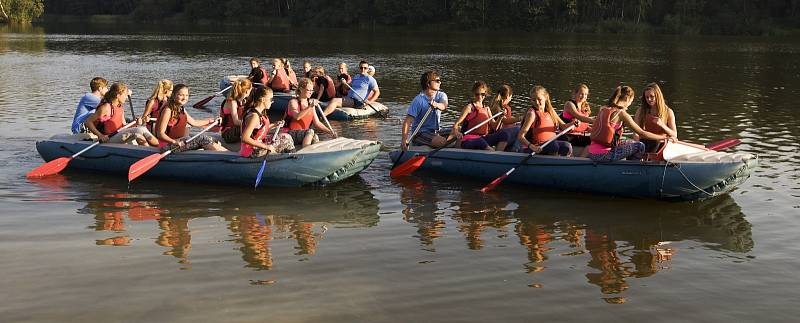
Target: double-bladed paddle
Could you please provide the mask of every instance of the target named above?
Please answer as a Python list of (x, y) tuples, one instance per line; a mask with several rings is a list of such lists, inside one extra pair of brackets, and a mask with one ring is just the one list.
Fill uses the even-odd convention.
[[(162, 153), (156, 153), (148, 156), (138, 161), (129, 167), (129, 172), (128, 177), (129, 183), (135, 179), (142, 175), (155, 166), (159, 161), (173, 152), (179, 148), (177, 147), (169, 150)], [(185, 141), (187, 144), (198, 137), (205, 132), (216, 126), (218, 122), (216, 120), (198, 133)]]
[[(269, 154), (268, 150), (264, 157), (261, 167), (258, 173), (257, 174), (255, 182), (254, 189), (256, 189), (260, 183), (261, 180), (265, 169), (267, 158)], [(274, 144), (284, 124), (283, 120), (279, 121), (271, 142)]]
[[(341, 78), (342, 83), (346, 85), (362, 102), (366, 104), (376, 112), (382, 119), (386, 119), (388, 116), (383, 114), (368, 102), (359, 94), (355, 91), (353, 89), (347, 82), (345, 78)], [(388, 115), (388, 110), (387, 113)]]
[[(68, 164), (71, 160), (87, 151), (101, 143), (99, 140), (69, 157), (63, 157), (52, 160), (30, 171), (26, 176), (29, 178), (36, 178), (54, 175), (65, 169)], [(118, 129), (122, 130), (130, 127), (136, 124), (136, 121), (133, 121)]]
[[(518, 168), (523, 165), (531, 158), (537, 153), (534, 151), (527, 156), (517, 165), (512, 168), (502, 175), (483, 187), (480, 191), (485, 193), (493, 189)], [(539, 147), (544, 147), (546, 146), (561, 136), (572, 130), (577, 125), (573, 124), (568, 127), (560, 132)]]
[(214, 94), (203, 99), (194, 104), (193, 103), (193, 108), (199, 109), (203, 109), (205, 104), (206, 104), (210, 101), (215, 97), (222, 94), (223, 93), (229, 89), (231, 89), (233, 85), (229, 85), (229, 86), (218, 92), (214, 93)]
[[(393, 169), (389, 175), (395, 177), (400, 176), (406, 176), (411, 174), (423, 164), (427, 157), (429, 157), (446, 147), (459, 139), (454, 137), (449, 140), (441, 147), (437, 148), (425, 155), (418, 155), (411, 158), (402, 164)], [(504, 113), (501, 111), (466, 131), (464, 135), (468, 134), (476, 129), (480, 127), (502, 114)], [(397, 158), (403, 157), (401, 155)]]

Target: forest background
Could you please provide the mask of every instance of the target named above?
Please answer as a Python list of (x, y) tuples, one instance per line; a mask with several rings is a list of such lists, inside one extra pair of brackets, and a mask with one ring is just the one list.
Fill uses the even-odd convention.
[(412, 29), (430, 28), (437, 30), (457, 28), (463, 30), (512, 30), (570, 32), (696, 34), (743, 35), (767, 35), (796, 34), (800, 27), (800, 0), (528, 0), (524, 1), (516, 0), (345, 0), (333, 1), (311, 0), (15, 0), (0, 0), (0, 22), (24, 23), (62, 19), (66, 17), (86, 17), (110, 15), (122, 20), (133, 22), (227, 24), (278, 26), (368, 28), (395, 26)]

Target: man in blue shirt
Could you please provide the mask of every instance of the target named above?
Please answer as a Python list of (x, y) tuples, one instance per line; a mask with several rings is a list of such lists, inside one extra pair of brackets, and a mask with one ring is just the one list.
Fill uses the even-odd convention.
[[(447, 94), (440, 90), (441, 80), (438, 74), (434, 71), (427, 71), (420, 78), (421, 91), (414, 99), (408, 109), (407, 114), (402, 127), (402, 136), (401, 149), (408, 150), (409, 135), (409, 129), (420, 129), (412, 139), (411, 142), (418, 145), (427, 145), (434, 148), (443, 147), (446, 143), (447, 139), (442, 135), (446, 135), (441, 131), (441, 112), (447, 109), (448, 103)], [(428, 114), (429, 108), (432, 112)]]
[(92, 114), (93, 114), (95, 109), (99, 104), (102, 98), (108, 90), (108, 81), (101, 77), (95, 77), (90, 82), (90, 86), (91, 92), (86, 93), (80, 100), (77, 106), (73, 119), (71, 130), (73, 134), (88, 132), (88, 131), (83, 125), (84, 121)]
[[(328, 106), (325, 111), (326, 115), (330, 114), (338, 107), (362, 108), (363, 109), (367, 108), (367, 104), (370, 104), (376, 101), (380, 95), (380, 91), (377, 82), (373, 77), (368, 75), (367, 72), (370, 64), (366, 61), (362, 60), (359, 64), (360, 73), (354, 76), (349, 84), (350, 90), (347, 95), (341, 98), (335, 98), (330, 101)], [(312, 102), (314, 105), (316, 102)]]

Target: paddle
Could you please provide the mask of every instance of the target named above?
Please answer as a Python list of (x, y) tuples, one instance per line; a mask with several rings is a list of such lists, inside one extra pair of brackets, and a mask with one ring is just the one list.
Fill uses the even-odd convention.
[(737, 145), (741, 143), (741, 140), (737, 138), (728, 138), (724, 140), (706, 145), (706, 148), (717, 151), (725, 150), (726, 149)]
[[(485, 186), (480, 190), (482, 193), (486, 193), (494, 188), (512, 173), (519, 167), (523, 165), (532, 157), (536, 154), (536, 152), (532, 152), (527, 156), (517, 165), (512, 168), (508, 171)], [(552, 138), (547, 141), (539, 147), (544, 147), (571, 130), (577, 126), (573, 124), (568, 127), (557, 134)]]
[[(267, 158), (269, 154), (268, 150), (265, 156), (260, 169), (256, 177), (255, 186), (254, 184), (254, 189), (258, 189), (257, 188), (262, 178), (265, 169)], [(278, 122), (278, 124), (277, 129), (276, 129), (272, 139), (272, 143), (274, 144), (281, 129), (284, 124), (284, 120), (282, 120)]]
[[(407, 161), (397, 167), (390, 172), (390, 176), (396, 177), (399, 176), (406, 176), (411, 174), (423, 164), (427, 157), (429, 157), (433, 155), (442, 149), (447, 147), (458, 139), (454, 137), (446, 142), (443, 146), (435, 149), (429, 153), (425, 155), (418, 155), (411, 158)], [(465, 135), (480, 127), (502, 114), (504, 112), (499, 112), (490, 118), (467, 130), (464, 134)]]
[(136, 120), (137, 118), (135, 114), (134, 108), (132, 102), (132, 100), (129, 94), (127, 97), (133, 120)]
[[(63, 157), (52, 160), (30, 171), (26, 176), (29, 178), (36, 178), (54, 175), (65, 169), (67, 165), (71, 160), (87, 151), (101, 143), (99, 140), (69, 157)], [(136, 124), (136, 120), (123, 126), (118, 130), (122, 130), (130, 127)]]
[(359, 94), (355, 91), (353, 89), (346, 81), (346, 79), (342, 78), (340, 79), (342, 83), (346, 85), (352, 93), (353, 93), (363, 102), (361, 103), (365, 103), (377, 113), (382, 119), (386, 119), (388, 117), (387, 116), (383, 114), (368, 102)]
[[(407, 138), (406, 143), (406, 148), (410, 147), (410, 145), (414, 138), (417, 134), (421, 128), (421, 127), (425, 122), (427, 118), (434, 108), (431, 104), (430, 106), (417, 126), (412, 133), (410, 137)], [(391, 168), (391, 170), (394, 170), (399, 162), (402, 158), (407, 149), (405, 150), (401, 150), (400, 156), (396, 159)], [(394, 176), (397, 174), (393, 174), (392, 175), (390, 171), (390, 176)], [(434, 96), (435, 98), (435, 93)]]
[(203, 99), (203, 100), (199, 101), (193, 105), (193, 108), (199, 109), (203, 109), (205, 104), (206, 104), (210, 101), (215, 97), (222, 94), (223, 93), (229, 89), (234, 85), (229, 85), (229, 86), (218, 92), (217, 92), (210, 96)]
[(319, 103), (318, 102), (315, 106), (318, 110), (324, 121), (326, 125), (331, 131), (334, 138), (338, 137), (334, 129), (332, 128)]
[[(142, 159), (130, 166), (129, 171), (128, 177), (129, 183), (135, 179), (142, 175), (155, 166), (159, 161), (173, 152), (179, 148), (177, 147), (161, 153), (153, 154)], [(195, 139), (202, 134), (207, 131), (214, 127), (218, 122), (216, 121), (211, 124), (195, 135), (189, 138), (186, 142), (187, 143)]]

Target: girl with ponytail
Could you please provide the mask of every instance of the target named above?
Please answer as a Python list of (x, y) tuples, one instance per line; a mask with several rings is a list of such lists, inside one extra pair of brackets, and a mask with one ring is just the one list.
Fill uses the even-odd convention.
[(600, 108), (591, 132), (591, 143), (588, 148), (590, 159), (596, 162), (610, 162), (625, 159), (642, 159), (645, 151), (645, 145), (641, 142), (630, 140), (621, 140), (621, 136), (624, 131), (624, 125), (629, 126), (636, 134), (647, 139), (656, 140), (665, 140), (669, 136), (655, 134), (640, 128), (626, 110), (634, 100), (635, 92), (628, 86), (618, 86), (613, 92), (606, 105)]
[(222, 104), (220, 111), (220, 116), (222, 120), (220, 131), (222, 136), (226, 143), (235, 143), (241, 141), (241, 129), (242, 121), (244, 116), (246, 100), (249, 97), (252, 90), (252, 82), (248, 79), (243, 79), (233, 83), (232, 89)]
[(510, 105), (513, 93), (512, 89), (509, 85), (503, 84), (497, 91), (492, 101), (490, 109), (493, 115), (503, 110), (504, 114), (501, 120), (497, 125), (495, 129), (498, 131), (505, 132), (508, 137), (508, 141), (505, 151), (516, 151), (520, 149), (517, 139), (516, 139), (520, 129), (520, 118), (514, 117), (512, 113), (512, 109)]
[(158, 81), (150, 97), (147, 99), (144, 111), (140, 118), (140, 124), (147, 124), (147, 129), (154, 133), (155, 131), (154, 126), (156, 121), (150, 121), (151, 116), (155, 118), (159, 113), (159, 109), (165, 105), (169, 97), (171, 96), (173, 88), (173, 82), (169, 80), (163, 79)]

